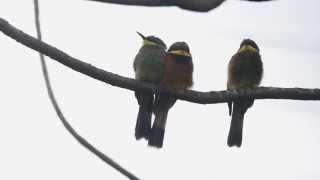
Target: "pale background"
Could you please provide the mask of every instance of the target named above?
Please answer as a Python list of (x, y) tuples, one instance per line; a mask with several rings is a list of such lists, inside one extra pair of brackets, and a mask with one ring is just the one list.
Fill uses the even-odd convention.
[[(147, 147), (146, 141), (135, 141), (134, 136), (134, 128), (138, 107), (132, 91), (118, 88), (95, 80), (72, 70), (54, 61), (47, 59), (52, 82), (58, 101), (66, 116), (77, 131), (104, 152), (142, 179), (202, 179), (206, 180), (257, 179), (263, 180), (276, 179), (287, 180), (320, 179), (320, 124), (319, 114), (320, 102), (310, 101), (268, 100), (257, 100), (253, 107), (247, 113), (245, 119), (243, 144), (241, 148), (229, 148), (226, 143), (230, 119), (227, 114), (227, 104), (202, 105), (179, 101), (169, 113), (164, 145), (160, 150)], [(40, 0), (40, 5), (43, 39), (47, 42), (75, 57), (104, 69), (124, 76), (133, 77), (132, 62), (142, 42), (135, 32), (137, 30), (146, 35), (156, 35), (162, 38), (168, 46), (174, 42), (183, 40), (189, 43), (194, 60), (194, 89), (200, 91), (221, 90), (225, 89), (227, 64), (243, 38), (252, 38), (260, 47), (265, 69), (262, 86), (319, 88), (320, 46), (320, 0), (279, 0), (267, 3), (254, 3), (231, 0), (226, 2), (220, 7), (208, 13), (197, 13), (174, 8), (160, 8), (132, 7), (91, 2), (82, 0), (56, 1)], [(23, 46), (0, 33), (0, 74), (1, 90), (0, 97), (0, 180), (31, 179), (35, 180), (76, 179), (109, 179), (122, 180), (126, 178), (105, 164), (77, 143), (64, 128), (58, 119), (48, 99), (40, 67), (38, 53)], [(0, 4), (0, 16), (27, 33), (35, 35), (33, 7), (33, 0), (3, 0)]]

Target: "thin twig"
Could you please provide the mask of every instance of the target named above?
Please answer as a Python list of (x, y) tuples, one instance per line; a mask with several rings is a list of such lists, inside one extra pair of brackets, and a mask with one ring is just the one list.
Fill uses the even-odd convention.
[(131, 78), (124, 77), (98, 68), (89, 64), (72, 57), (58, 49), (23, 32), (10, 24), (4, 19), (0, 18), (0, 31), (24, 45), (41, 53), (74, 70), (98, 80), (109, 84), (115, 86), (135, 91), (158, 92), (167, 93), (179, 99), (195, 103), (206, 104), (223, 103), (242, 98), (267, 99), (280, 99), (303, 100), (320, 100), (320, 89), (292, 88), (262, 87), (250, 90), (230, 91), (218, 91), (202, 92), (189, 90), (182, 92), (178, 92), (168, 89), (160, 89), (154, 85), (140, 82)]
[[(46, 63), (44, 57), (43, 53), (39, 53), (41, 62), (41, 65), (46, 86), (49, 97), (54, 108), (59, 118), (63, 124), (64, 126), (68, 131), (77, 141), (91, 152), (93, 153), (106, 163), (130, 179), (134, 180), (138, 180), (138, 178), (134, 175), (122, 167), (117, 163), (106, 155), (100, 151), (88, 142), (88, 141), (78, 134), (68, 122), (64, 116), (57, 102), (52, 89)], [(41, 33), (39, 15), (39, 5), (38, 0), (34, 0), (35, 23), (36, 24), (37, 36), (40, 41), (42, 40)]]

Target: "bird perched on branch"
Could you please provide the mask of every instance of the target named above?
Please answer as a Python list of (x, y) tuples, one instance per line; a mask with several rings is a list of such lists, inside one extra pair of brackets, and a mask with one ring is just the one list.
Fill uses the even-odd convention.
[[(160, 39), (154, 36), (149, 36), (145, 37), (145, 36), (138, 32), (137, 32), (139, 36), (143, 39), (143, 44), (139, 51), (134, 60), (134, 64), (133, 65), (135, 73), (135, 79), (145, 82), (157, 84), (162, 80), (164, 71), (164, 61), (166, 54), (166, 46), (164, 42)], [(137, 100), (139, 105), (139, 110), (135, 130), (135, 137), (137, 140), (143, 138), (148, 139), (151, 129), (151, 125), (152, 111), (154, 100), (154, 94), (149, 92), (140, 92), (136, 91), (135, 96)]]
[[(237, 53), (233, 55), (229, 63), (228, 68), (228, 73), (227, 90), (233, 90), (253, 88), (257, 87), (260, 83), (262, 79), (263, 73), (263, 64), (261, 60), (260, 52), (259, 48), (256, 43), (252, 40), (248, 39), (244, 39), (241, 44), (239, 49)], [(240, 147), (242, 143), (242, 135), (244, 115), (248, 109), (253, 105), (254, 99), (252, 98), (245, 98), (236, 100), (232, 102), (228, 102), (229, 113), (232, 117), (231, 122), (228, 138), (228, 146), (235, 146)]]
[[(183, 42), (177, 42), (172, 44), (167, 53), (164, 63), (164, 75), (162, 80), (160, 86), (168, 87), (177, 91), (182, 91), (192, 86), (193, 82), (192, 73), (193, 75), (193, 66), (192, 57), (187, 43)], [(163, 146), (163, 142), (164, 136), (167, 117), (169, 109), (174, 105), (177, 99), (169, 95), (159, 93), (161, 94), (156, 95), (155, 103), (153, 111), (155, 115), (155, 119), (152, 128), (151, 134), (149, 138), (148, 144), (155, 147), (160, 148)]]

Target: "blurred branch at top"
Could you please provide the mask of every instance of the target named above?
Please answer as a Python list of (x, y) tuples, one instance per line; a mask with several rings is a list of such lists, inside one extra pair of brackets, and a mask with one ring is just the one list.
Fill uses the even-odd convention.
[[(217, 7), (222, 4), (225, 0), (87, 0), (90, 1), (95, 1), (109, 3), (119, 4), (126, 5), (147, 6), (154, 6), (152, 7), (161, 6), (177, 6), (183, 9), (194, 11), (203, 12), (207, 12)], [(241, 0), (244, 1), (259, 2), (270, 1), (274, 1), (272, 0)]]

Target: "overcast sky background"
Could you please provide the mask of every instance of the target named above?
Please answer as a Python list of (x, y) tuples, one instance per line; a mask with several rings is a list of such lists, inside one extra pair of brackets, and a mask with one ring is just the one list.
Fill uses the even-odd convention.
[[(149, 148), (144, 140), (138, 141), (134, 140), (134, 129), (138, 107), (133, 92), (108, 85), (83, 75), (47, 58), (52, 83), (58, 101), (67, 118), (77, 131), (101, 150), (142, 179), (205, 179), (209, 180), (254, 179), (266, 180), (273, 179), (291, 180), (310, 179), (320, 179), (320, 138), (319, 101), (257, 100), (245, 116), (243, 144), (241, 148), (229, 148), (226, 143), (230, 120), (226, 104), (202, 105), (180, 101), (170, 110), (163, 149)], [(226, 88), (227, 66), (231, 56), (236, 52), (243, 38), (251, 38), (259, 45), (265, 70), (262, 86), (320, 88), (320, 64), (320, 0), (281, 0), (265, 3), (254, 3), (232, 0), (226, 2), (218, 8), (207, 13), (196, 13), (173, 7), (167, 8), (153, 8), (115, 5), (84, 1), (84, 0), (57, 1), (40, 0), (40, 5), (43, 39), (72, 56), (106, 70), (128, 77), (133, 77), (132, 62), (142, 43), (141, 38), (134, 32), (137, 30), (146, 35), (158, 35), (169, 45), (176, 41), (185, 41), (189, 43), (194, 62), (194, 89), (199, 91), (222, 90)], [(23, 46), (0, 33), (0, 80), (1, 84), (0, 103), (0, 179), (5, 180), (31, 179), (35, 180), (48, 179), (111, 179), (122, 180), (126, 178), (105, 164), (77, 143), (64, 128), (58, 119), (48, 98), (42, 75), (38, 53)], [(33, 0), (7, 0), (0, 3), (0, 16), (24, 31), (35, 36)]]

